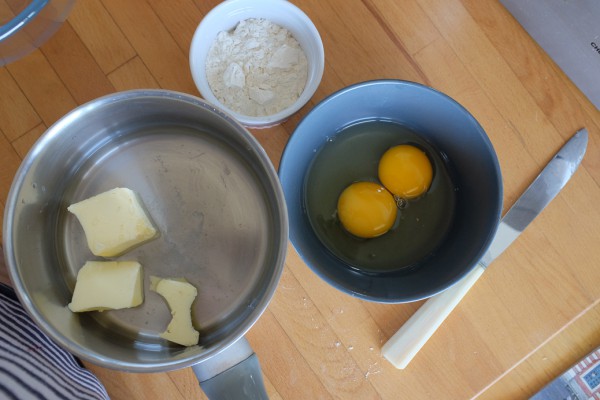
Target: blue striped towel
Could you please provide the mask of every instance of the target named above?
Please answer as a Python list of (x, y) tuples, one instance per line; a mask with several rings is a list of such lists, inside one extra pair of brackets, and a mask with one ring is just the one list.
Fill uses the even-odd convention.
[(96, 376), (82, 366), (78, 359), (58, 346), (40, 330), (36, 326), (22, 307), (12, 289), (0, 282), (0, 400), (9, 399), (87, 399), (109, 399), (107, 392)]

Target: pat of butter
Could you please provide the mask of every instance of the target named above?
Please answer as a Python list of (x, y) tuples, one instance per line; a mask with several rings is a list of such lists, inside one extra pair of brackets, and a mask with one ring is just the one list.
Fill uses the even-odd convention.
[(140, 305), (143, 301), (143, 290), (142, 267), (138, 262), (132, 261), (87, 261), (79, 271), (71, 303), (67, 306), (74, 312), (82, 312), (87, 311), (130, 308)]
[(152, 224), (140, 202), (137, 195), (132, 190), (125, 188), (116, 188), (68, 206), (68, 210), (76, 216), (82, 226), (85, 233), (88, 245), (92, 253), (97, 256), (108, 257), (116, 256), (157, 236), (157, 231)]
[(162, 279), (151, 275), (151, 289), (161, 295), (166, 301), (171, 312), (172, 318), (165, 331), (159, 336), (165, 339), (184, 346), (190, 346), (198, 344), (199, 337), (199, 333), (193, 326), (191, 316), (191, 307), (194, 300), (197, 295), (197, 289), (192, 285), (183, 279)]

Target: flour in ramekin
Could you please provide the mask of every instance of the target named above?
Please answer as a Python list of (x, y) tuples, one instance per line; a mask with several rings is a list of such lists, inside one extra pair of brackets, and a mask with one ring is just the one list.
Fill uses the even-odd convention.
[(249, 116), (266, 116), (274, 114), (290, 106), (299, 98), (306, 84), (308, 71), (307, 58), (299, 43), (288, 30), (265, 19), (248, 19), (242, 21), (231, 31), (220, 32), (209, 51), (206, 62), (206, 72), (210, 88), (217, 99), (232, 110), (238, 113)]

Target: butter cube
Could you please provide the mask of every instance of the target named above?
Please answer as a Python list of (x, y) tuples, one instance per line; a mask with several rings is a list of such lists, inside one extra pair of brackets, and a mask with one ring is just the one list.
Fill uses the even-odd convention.
[(84, 230), (89, 248), (95, 256), (110, 257), (119, 255), (136, 246), (156, 237), (158, 233), (147, 216), (135, 192), (126, 188), (116, 188), (68, 206), (68, 210), (76, 216)]
[(87, 261), (78, 273), (76, 283), (71, 303), (67, 306), (74, 312), (130, 308), (140, 305), (143, 301), (143, 288), (142, 267), (138, 262), (132, 261)]
[(151, 276), (151, 289), (161, 295), (166, 301), (171, 312), (172, 318), (165, 331), (159, 336), (165, 339), (184, 346), (190, 346), (198, 344), (199, 336), (199, 332), (192, 326), (191, 311), (191, 307), (194, 300), (197, 295), (197, 289), (192, 285), (183, 279), (163, 279)]

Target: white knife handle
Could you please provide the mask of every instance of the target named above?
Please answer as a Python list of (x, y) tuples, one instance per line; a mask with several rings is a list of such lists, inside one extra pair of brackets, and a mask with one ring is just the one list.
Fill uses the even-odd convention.
[(478, 279), (484, 271), (484, 267), (479, 263), (475, 268), (458, 282), (446, 290), (428, 299), (415, 313), (385, 344), (382, 348), (382, 355), (398, 369), (404, 369), (470, 289)]

